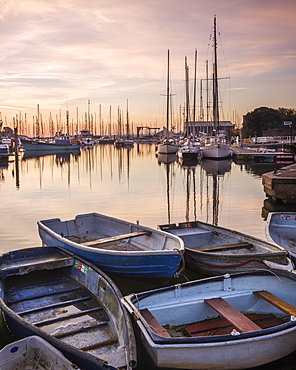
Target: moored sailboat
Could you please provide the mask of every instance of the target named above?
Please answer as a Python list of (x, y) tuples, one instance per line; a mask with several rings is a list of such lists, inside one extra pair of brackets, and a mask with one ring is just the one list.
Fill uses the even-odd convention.
[(167, 112), (166, 117), (166, 136), (162, 142), (157, 146), (157, 149), (158, 153), (163, 154), (172, 154), (177, 152), (179, 148), (179, 147), (172, 138), (169, 137), (169, 127), (170, 107), (170, 83), (169, 74), (170, 62), (170, 58), (169, 49), (168, 52), (168, 61), (167, 82), (167, 95), (166, 93), (167, 100), (167, 104), (166, 108)]
[(205, 137), (203, 145), (201, 147), (203, 157), (214, 159), (222, 159), (230, 157), (232, 153), (231, 147), (224, 143), (219, 133), (219, 117), (218, 94), (218, 85), (217, 52), (217, 48), (216, 25), (216, 15), (214, 18), (214, 52), (213, 75), (213, 115), (214, 131), (214, 135), (209, 137)]

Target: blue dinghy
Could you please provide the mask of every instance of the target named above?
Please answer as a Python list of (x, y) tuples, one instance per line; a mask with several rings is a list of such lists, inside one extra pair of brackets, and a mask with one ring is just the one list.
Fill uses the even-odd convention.
[(58, 218), (39, 221), (38, 226), (39, 234), (44, 244), (50, 246), (58, 245), (82, 257), (91, 261), (98, 266), (105, 272), (131, 277), (148, 278), (167, 280), (174, 277), (178, 270), (184, 250), (184, 244), (181, 238), (165, 232), (111, 217), (96, 213), (85, 214), (77, 215), (74, 220), (62, 221)]

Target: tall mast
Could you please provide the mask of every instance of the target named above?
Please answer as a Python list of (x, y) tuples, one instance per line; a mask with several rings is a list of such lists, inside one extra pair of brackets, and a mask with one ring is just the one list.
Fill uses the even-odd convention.
[(126, 115), (127, 122), (126, 126), (127, 130), (126, 129), (127, 133), (127, 138), (129, 138), (129, 118), (128, 103), (128, 98), (127, 101), (127, 106), (126, 110), (127, 108)]
[[(195, 49), (195, 54), (194, 71), (194, 86), (193, 107), (193, 123), (195, 127), (196, 116), (196, 87), (197, 69), (197, 49)], [(195, 128), (194, 129), (194, 134), (195, 132)]]
[(218, 99), (218, 85), (217, 66), (217, 48), (216, 29), (216, 16), (214, 16), (214, 57), (213, 76), (213, 111), (214, 127), (217, 129), (219, 125), (219, 118)]
[(167, 72), (167, 116), (166, 120), (167, 130), (167, 136), (168, 134), (169, 126), (169, 122), (170, 104), (170, 94), (169, 77), (169, 67), (170, 69), (169, 61), (170, 57), (169, 54), (169, 50), (168, 48), (168, 52), (167, 69), (168, 69)]
[(189, 98), (189, 68), (187, 62), (187, 58), (185, 55), (185, 73), (186, 91), (186, 116), (185, 118), (187, 126), (186, 127), (186, 136), (189, 136), (189, 105), (190, 107)]

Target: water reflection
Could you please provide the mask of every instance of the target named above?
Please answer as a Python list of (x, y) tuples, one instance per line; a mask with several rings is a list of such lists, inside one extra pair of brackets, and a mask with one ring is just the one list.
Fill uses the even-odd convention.
[(50, 151), (27, 151), (23, 152), (22, 159), (22, 160), (26, 161), (25, 160), (33, 158), (37, 158), (54, 155), (61, 158), (69, 158), (70, 160), (70, 156), (73, 155), (75, 156), (80, 155), (80, 149), (77, 150), (69, 152), (53, 152), (52, 150)]
[(171, 199), (170, 195), (171, 191), (173, 175), (173, 165), (171, 165), (177, 161), (177, 156), (175, 153), (171, 154), (166, 154), (158, 153), (156, 156), (158, 160), (158, 164), (163, 166), (165, 167), (166, 177), (166, 187), (167, 207), (167, 221), (170, 225), (171, 221)]
[[(176, 223), (193, 220), (198, 220), (238, 230), (265, 239), (262, 205), (265, 198), (260, 177), (254, 173), (256, 166), (260, 166), (260, 172), (273, 170), (269, 164), (237, 164), (230, 160), (222, 160), (180, 161), (176, 155), (156, 155), (154, 144), (137, 144), (132, 148), (115, 148), (113, 144), (106, 144), (87, 149), (82, 149), (77, 153), (21, 153), (19, 161), (19, 179), (17, 175), (17, 166), (14, 160), (0, 168), (0, 178), (2, 207), (7, 216), (0, 226), (1, 235), (7, 248), (13, 245), (16, 237), (20, 247), (25, 247), (40, 242), (36, 230), (36, 220), (58, 217), (66, 217), (73, 218), (76, 214), (94, 211), (134, 222), (138, 219), (142, 224), (152, 227), (166, 223)], [(17, 225), (17, 233), (11, 234), (12, 224)]]

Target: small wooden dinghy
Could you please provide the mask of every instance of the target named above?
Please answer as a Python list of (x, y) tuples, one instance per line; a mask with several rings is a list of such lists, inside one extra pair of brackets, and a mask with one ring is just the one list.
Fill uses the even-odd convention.
[(296, 262), (296, 212), (273, 212), (268, 214), (266, 225), (266, 233), (267, 239), (276, 244), (284, 248), (288, 251), (295, 262)]
[(25, 338), (6, 345), (5, 347), (0, 350), (0, 369), (7, 370), (28, 369), (37, 370), (54, 369), (69, 370), (80, 369), (76, 365), (72, 363), (64, 357), (62, 353), (43, 339), (37, 336), (32, 336)]
[(185, 247), (185, 266), (189, 269), (206, 276), (211, 276), (220, 275), (226, 273), (233, 273), (256, 269), (269, 268), (277, 268), (289, 270), (293, 270), (293, 265), (287, 251), (281, 247), (239, 232), (199, 221), (193, 221), (174, 224), (159, 225), (158, 227), (162, 230), (173, 234), (179, 237), (184, 241)]
[(129, 316), (121, 302), (122, 295), (112, 280), (96, 267), (61, 248), (55, 247), (38, 247), (9, 252), (0, 256), (0, 306), (5, 316), (8, 327), (17, 339), (33, 335), (39, 336), (62, 352), (66, 358), (74, 363), (82, 369), (96, 370), (101, 369), (116, 369), (129, 370), (136, 365), (136, 352), (134, 334)]
[(178, 270), (184, 250), (184, 242), (179, 238), (162, 231), (139, 225), (97, 213), (90, 213), (78, 215), (73, 220), (62, 221), (58, 218), (40, 221), (38, 223), (39, 234), (44, 244), (53, 246), (58, 245), (90, 261), (106, 272), (131, 277), (159, 279), (168, 280), (174, 277)]
[(134, 320), (137, 335), (153, 362), (158, 368), (219, 370), (242, 369), (251, 368), (272, 362), (294, 352), (296, 347), (296, 297), (295, 293), (296, 279), (295, 273), (282, 270), (259, 270), (243, 273), (213, 277), (130, 295), (124, 297), (123, 301)]

